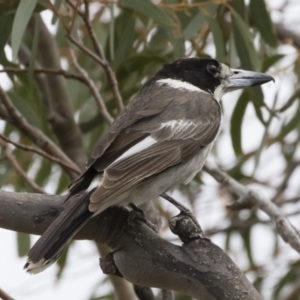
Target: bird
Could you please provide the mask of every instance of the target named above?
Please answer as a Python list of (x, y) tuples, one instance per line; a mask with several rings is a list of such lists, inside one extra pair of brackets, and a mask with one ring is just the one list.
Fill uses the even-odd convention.
[(69, 185), (69, 192), (66, 198), (66, 208), (53, 222), (30, 250), (27, 261), (24, 267), (29, 274), (35, 274), (44, 270), (57, 260), (76, 233), (85, 225), (88, 220), (114, 205), (125, 205), (129, 203), (140, 203), (151, 200), (180, 184), (188, 184), (202, 168), (218, 134), (221, 122), (221, 111), (220, 100), (225, 93), (240, 89), (264, 84), (274, 79), (269, 75), (262, 73), (230, 68), (226, 65), (211, 58), (192, 57), (179, 59), (165, 64), (150, 80), (146, 82), (132, 100), (120, 113), (92, 153), (87, 163), (86, 170)]

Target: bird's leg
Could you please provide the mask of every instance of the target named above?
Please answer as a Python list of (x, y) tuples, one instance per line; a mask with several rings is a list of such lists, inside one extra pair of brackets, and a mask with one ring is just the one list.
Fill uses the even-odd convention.
[(206, 238), (200, 225), (195, 217), (188, 208), (176, 201), (176, 200), (165, 193), (159, 195), (165, 199), (176, 207), (180, 210), (180, 214), (172, 218), (169, 222), (170, 228), (173, 233), (179, 236), (182, 241), (186, 243), (194, 239), (199, 238), (206, 239)]
[(197, 227), (201, 229), (201, 227), (198, 221), (192, 213), (188, 208), (181, 204), (173, 198), (165, 193), (161, 194), (160, 196), (163, 198), (174, 205), (174, 206), (180, 210), (181, 214), (185, 215), (189, 217), (190, 217)]
[(137, 218), (142, 221), (155, 232), (158, 233), (158, 229), (156, 225), (154, 224), (149, 220), (147, 218), (144, 211), (135, 204), (133, 203), (129, 203), (129, 205), (134, 213), (130, 215), (130, 218)]

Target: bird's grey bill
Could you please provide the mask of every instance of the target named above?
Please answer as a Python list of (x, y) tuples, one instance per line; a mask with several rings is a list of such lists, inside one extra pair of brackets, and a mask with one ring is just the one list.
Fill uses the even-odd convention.
[(232, 73), (232, 74), (227, 77), (228, 82), (226, 87), (230, 89), (236, 89), (261, 85), (270, 81), (275, 81), (273, 77), (267, 74), (257, 72), (241, 70), (237, 69), (231, 69)]

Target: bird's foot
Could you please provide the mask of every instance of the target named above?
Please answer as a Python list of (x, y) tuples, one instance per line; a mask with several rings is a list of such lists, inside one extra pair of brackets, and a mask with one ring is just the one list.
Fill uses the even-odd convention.
[(141, 220), (143, 222), (150, 228), (155, 232), (158, 233), (158, 227), (149, 220), (147, 218), (144, 211), (135, 204), (134, 203), (130, 203), (129, 205), (132, 209), (132, 213), (130, 216), (130, 218)]
[(176, 207), (180, 210), (180, 214), (170, 219), (169, 224), (171, 231), (175, 234), (179, 236), (182, 241), (186, 243), (193, 239), (199, 238), (203, 239), (207, 239), (205, 236), (203, 231), (199, 223), (195, 217), (189, 209), (165, 193), (159, 195), (165, 199)]

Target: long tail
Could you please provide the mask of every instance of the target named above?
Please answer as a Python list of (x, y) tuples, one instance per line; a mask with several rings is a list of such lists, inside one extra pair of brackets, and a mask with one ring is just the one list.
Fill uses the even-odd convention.
[(89, 200), (92, 191), (86, 191), (77, 195), (72, 199), (68, 200), (69, 205), (54, 221), (31, 249), (28, 254), (27, 262), (24, 267), (29, 273), (34, 274), (38, 273), (49, 267), (52, 264), (58, 259), (72, 238), (87, 221), (92, 217), (93, 213), (88, 210)]

